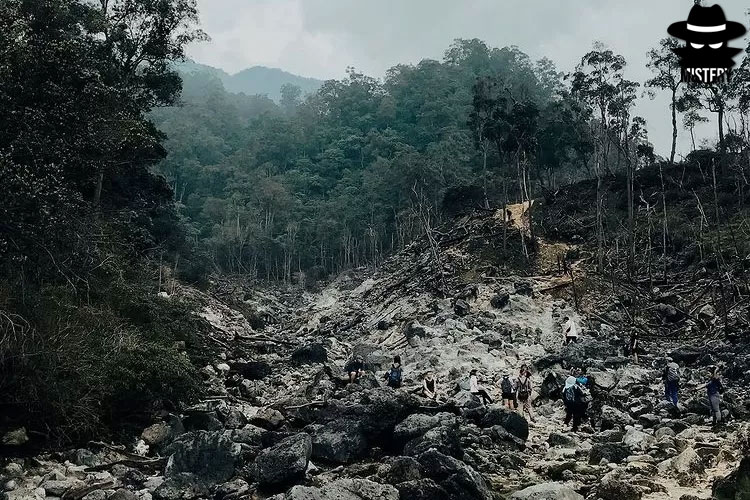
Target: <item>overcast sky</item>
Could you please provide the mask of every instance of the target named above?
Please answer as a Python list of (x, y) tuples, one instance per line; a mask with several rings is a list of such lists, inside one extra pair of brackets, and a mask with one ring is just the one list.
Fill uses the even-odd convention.
[[(358, 0), (198, 0), (203, 27), (213, 41), (190, 46), (188, 53), (196, 61), (218, 67), (232, 73), (254, 65), (277, 67), (296, 74), (324, 79), (344, 77), (348, 65), (374, 77), (382, 77), (387, 69), (398, 63), (416, 63), (425, 58), (440, 59), (454, 38), (480, 38), (492, 47), (516, 45), (535, 59), (545, 56), (553, 60), (561, 71), (570, 71), (597, 39), (626, 57), (628, 64), (627, 77), (641, 83), (650, 76), (646, 66), (646, 52), (665, 36), (669, 23), (686, 19), (693, 0)], [(667, 155), (671, 142), (671, 124), (666, 96), (659, 96), (654, 102), (645, 97), (639, 101), (637, 112), (647, 119), (651, 140), (660, 154)], [(746, 11), (750, 6), (747, 0), (725, 0), (720, 3), (729, 19), (747, 24)], [(688, 133), (681, 131), (680, 151), (687, 152), (689, 145)], [(714, 127), (705, 127), (702, 135), (714, 134)], [(745, 41), (735, 40), (733, 46), (744, 47)]]

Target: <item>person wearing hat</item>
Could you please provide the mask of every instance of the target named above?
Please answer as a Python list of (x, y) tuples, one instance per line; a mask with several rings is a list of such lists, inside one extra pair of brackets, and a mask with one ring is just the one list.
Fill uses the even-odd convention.
[(517, 409), (516, 390), (515, 385), (513, 381), (510, 377), (510, 372), (506, 370), (503, 374), (503, 377), (500, 383), (501, 394), (502, 394), (503, 405), (509, 409), (513, 410)]
[(479, 387), (477, 377), (477, 370), (473, 368), (470, 372), (470, 392), (475, 395), (481, 397), (484, 404), (490, 403), (491, 404), (493, 403), (493, 399), (489, 395), (485, 389)]
[(723, 74), (735, 66), (734, 57), (742, 50), (729, 47), (728, 41), (741, 37), (747, 32), (743, 24), (727, 20), (723, 10), (718, 4), (707, 8), (697, 4), (692, 7), (687, 20), (674, 23), (669, 26), (668, 33), (675, 37), (686, 41), (686, 46), (672, 50), (680, 57), (684, 81), (686, 73), (692, 77), (691, 81), (710, 83), (721, 78)]

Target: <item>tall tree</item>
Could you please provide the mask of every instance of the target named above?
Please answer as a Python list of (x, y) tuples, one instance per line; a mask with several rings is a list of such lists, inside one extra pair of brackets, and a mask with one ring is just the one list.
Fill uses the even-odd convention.
[[(661, 39), (658, 47), (649, 50), (647, 67), (654, 73), (653, 77), (645, 82), (646, 88), (668, 90), (671, 95), (670, 107), (672, 123), (672, 142), (670, 154), (670, 164), (674, 164), (678, 134), (677, 121), (677, 110), (678, 94), (681, 84), (681, 70), (679, 58), (673, 50), (680, 47), (680, 42), (673, 37)], [(653, 99), (655, 95), (651, 90), (650, 95)]]

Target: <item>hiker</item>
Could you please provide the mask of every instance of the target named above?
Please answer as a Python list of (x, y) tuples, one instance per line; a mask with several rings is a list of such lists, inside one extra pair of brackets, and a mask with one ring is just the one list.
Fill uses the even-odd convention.
[(674, 362), (671, 358), (667, 358), (668, 363), (664, 369), (662, 377), (665, 384), (665, 396), (667, 400), (672, 402), (675, 408), (678, 408), (678, 396), (680, 376), (680, 368), (678, 364)]
[(710, 410), (712, 418), (712, 422), (714, 426), (718, 425), (721, 421), (722, 417), (720, 406), (720, 394), (724, 393), (724, 388), (720, 378), (720, 372), (718, 367), (715, 367), (712, 373), (711, 378), (706, 387), (710, 406)]
[(591, 395), (588, 389), (583, 385), (575, 377), (571, 376), (566, 379), (565, 386), (563, 390), (563, 399), (566, 411), (566, 416), (564, 422), (567, 426), (572, 418), (572, 431), (577, 432), (581, 423), (586, 417), (586, 412), (591, 401)]
[(360, 356), (356, 356), (346, 365), (345, 370), (348, 375), (349, 379), (349, 383), (353, 383), (359, 379), (363, 375), (364, 371), (364, 359)]
[(578, 329), (575, 323), (571, 317), (565, 316), (563, 319), (563, 324), (562, 328), (565, 339), (565, 346), (572, 342), (577, 343), (578, 341)]
[(516, 393), (521, 415), (528, 414), (529, 421), (534, 422), (534, 419), (531, 406), (531, 396), (532, 390), (531, 377), (531, 373), (528, 369), (527, 365), (523, 364), (521, 368), (519, 374), (516, 384)]
[(437, 400), (437, 383), (433, 373), (431, 372), (427, 372), (423, 380), (422, 394), (425, 397), (432, 400)]
[(627, 355), (633, 357), (634, 362), (638, 364), (638, 357), (639, 339), (637, 330), (633, 329), (630, 334), (630, 338), (628, 347), (628, 351)]
[(384, 378), (387, 382), (387, 386), (396, 389), (401, 387), (402, 381), (402, 372), (401, 359), (399, 355), (395, 355), (393, 359), (393, 363), (389, 371), (385, 374)]
[(480, 388), (478, 384), (477, 377), (477, 369), (472, 369), (470, 373), (470, 392), (481, 397), (483, 404), (487, 404), (488, 401), (490, 404), (494, 403), (492, 399), (484, 388)]
[(501, 392), (502, 394), (503, 405), (509, 409), (513, 410), (517, 408), (516, 392), (514, 383), (510, 378), (510, 373), (507, 371), (503, 373), (503, 377), (500, 383)]

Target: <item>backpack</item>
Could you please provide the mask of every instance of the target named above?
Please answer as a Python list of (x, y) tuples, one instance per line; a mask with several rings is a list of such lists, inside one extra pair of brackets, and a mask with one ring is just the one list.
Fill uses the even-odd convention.
[(511, 394), (513, 391), (513, 387), (512, 383), (508, 377), (504, 377), (502, 381), (501, 382), (501, 387), (502, 393), (507, 394)]
[(519, 382), (518, 397), (521, 399), (525, 399), (530, 395), (531, 389), (531, 380), (527, 377), (523, 382), (519, 377)]
[(593, 398), (589, 390), (585, 387), (579, 385), (578, 387), (579, 391), (579, 402), (584, 403), (588, 403), (592, 402)]
[(392, 386), (396, 385), (397, 386), (401, 384), (402, 376), (402, 372), (400, 367), (392, 366), (389, 372), (388, 377), (388, 386)]
[(576, 398), (575, 387), (575, 385), (563, 390), (563, 399), (565, 403), (574, 403)]
[(667, 380), (670, 382), (675, 382), (679, 381), (680, 378), (679, 373), (679, 368), (675, 365), (668, 365), (666, 371), (667, 369)]

